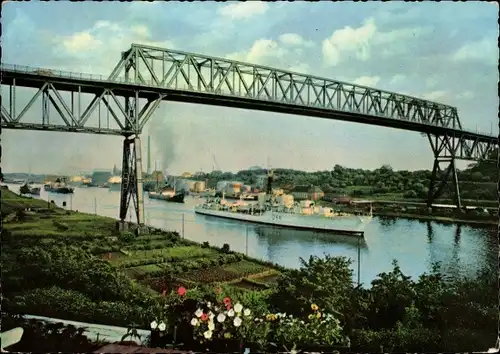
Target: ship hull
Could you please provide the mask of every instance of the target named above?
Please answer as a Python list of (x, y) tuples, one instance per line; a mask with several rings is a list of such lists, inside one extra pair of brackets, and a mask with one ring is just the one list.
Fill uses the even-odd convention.
[(67, 194), (72, 194), (74, 190), (70, 187), (66, 187), (54, 188), (50, 187), (45, 189), (48, 192), (52, 193)]
[(203, 215), (229, 219), (279, 227), (316, 231), (323, 231), (362, 236), (366, 227), (372, 218), (370, 217), (359, 218), (355, 216), (339, 216), (333, 217), (311, 216), (306, 216), (274, 212), (267, 211), (261, 215), (253, 215), (234, 212), (221, 211), (196, 207), (195, 213)]
[(148, 196), (150, 199), (154, 199), (166, 201), (167, 202), (184, 203), (184, 194), (180, 193), (175, 195), (171, 197), (156, 193), (149, 193)]

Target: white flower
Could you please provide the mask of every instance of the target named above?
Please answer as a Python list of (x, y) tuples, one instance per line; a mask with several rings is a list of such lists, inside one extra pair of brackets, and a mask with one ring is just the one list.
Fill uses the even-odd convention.
[(199, 323), (198, 322), (197, 318), (193, 318), (191, 321), (191, 325), (194, 326), (195, 326)]
[(237, 303), (234, 307), (234, 311), (237, 313), (239, 313), (243, 310), (243, 306), (239, 303)]
[(211, 302), (208, 302), (207, 305), (208, 308), (211, 308), (212, 305)]
[(212, 335), (212, 331), (209, 330), (203, 333), (203, 334), (206, 339), (210, 339)]
[(226, 316), (222, 313), (220, 313), (217, 317), (217, 321), (220, 323), (224, 322), (224, 321), (226, 318)]
[(158, 325), (156, 321), (152, 321), (150, 325), (151, 327), (151, 329), (155, 330), (158, 326)]
[(232, 309), (230, 309), (227, 313), (227, 314), (229, 317), (233, 317), (235, 315), (235, 311)]
[(164, 322), (160, 322), (159, 326), (158, 324), (158, 329), (161, 331), (165, 331), (166, 327), (166, 324)]
[(215, 317), (214, 313), (213, 313), (210, 311), (209, 310), (208, 316), (210, 320), (213, 320), (214, 316)]
[(239, 327), (241, 325), (242, 321), (240, 317), (236, 317), (233, 322), (234, 326)]
[(196, 313), (195, 311), (195, 316), (198, 317), (198, 318), (202, 316), (203, 312), (201, 309), (197, 309)]
[(214, 309), (217, 313), (220, 309), (218, 306), (215, 306)]
[(251, 313), (252, 312), (248, 309), (244, 309), (243, 313), (245, 317), (246, 316), (249, 316)]
[(210, 321), (208, 324), (208, 328), (211, 332), (212, 331), (215, 329), (215, 325), (214, 322)]

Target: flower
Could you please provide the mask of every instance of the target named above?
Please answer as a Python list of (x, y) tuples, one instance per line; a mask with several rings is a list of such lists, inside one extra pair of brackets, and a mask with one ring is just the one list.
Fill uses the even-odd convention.
[(206, 321), (208, 319), (208, 315), (204, 313), (201, 315), (201, 320), (204, 321)]
[(223, 300), (223, 302), (226, 306), (230, 304), (231, 304), (231, 299), (229, 297), (225, 297)]
[(308, 319), (311, 320), (314, 318), (314, 315), (310, 314), (309, 316), (308, 314)]
[(233, 321), (234, 326), (239, 327), (241, 325), (242, 321), (240, 317), (236, 317)]
[(212, 331), (209, 330), (203, 333), (203, 334), (206, 339), (210, 339), (212, 336)]
[(193, 318), (191, 321), (191, 325), (193, 326), (197, 326), (198, 325), (198, 321), (197, 318)]
[(235, 311), (232, 309), (230, 309), (227, 314), (229, 318), (230, 317), (233, 317), (235, 315)]
[(239, 303), (237, 303), (234, 307), (234, 311), (237, 313), (241, 313), (242, 309), (243, 311), (243, 306)]
[(211, 302), (207, 302), (207, 307), (210, 308), (211, 308), (212, 305)]
[(316, 317), (316, 318), (320, 319), (318, 318), (321, 318), (321, 313), (319, 312), (317, 312)]
[(246, 310), (245, 308), (243, 312), (244, 316), (248, 316), (252, 313), (251, 312), (248, 308)]
[(179, 296), (184, 296), (186, 294), (187, 290), (183, 287), (182, 286), (178, 288), (177, 292)]
[(227, 317), (223, 314), (221, 312), (217, 317), (217, 321), (220, 323), (224, 322), (224, 321), (226, 318)]
[(196, 313), (195, 311), (195, 316), (199, 318), (202, 316), (203, 312), (201, 309), (197, 309)]
[(158, 325), (156, 321), (152, 321), (150, 325), (152, 330), (155, 330), (158, 326)]
[(158, 325), (158, 329), (161, 331), (165, 331), (166, 327), (166, 324), (163, 322), (162, 322)]
[(215, 317), (214, 313), (213, 313), (210, 311), (209, 310), (208, 317), (211, 319), (209, 320), (213, 320), (214, 316)]
[(211, 320), (208, 324), (208, 328), (211, 332), (212, 331), (215, 329), (215, 325)]
[(318, 310), (318, 306), (315, 304), (313, 304), (312, 303), (311, 308), (313, 311), (317, 311)]

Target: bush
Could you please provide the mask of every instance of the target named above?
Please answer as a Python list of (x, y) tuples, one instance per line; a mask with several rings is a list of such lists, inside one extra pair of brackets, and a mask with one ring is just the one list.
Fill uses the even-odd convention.
[(223, 245), (221, 249), (221, 251), (225, 253), (229, 253), (230, 251), (230, 245), (226, 243), (224, 244)]

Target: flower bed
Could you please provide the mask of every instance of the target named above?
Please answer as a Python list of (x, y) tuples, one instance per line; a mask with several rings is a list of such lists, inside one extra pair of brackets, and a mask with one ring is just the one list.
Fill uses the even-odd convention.
[(198, 301), (185, 298), (187, 290), (182, 286), (178, 290), (178, 297), (168, 309), (172, 312), (163, 314), (151, 322), (151, 347), (164, 347), (175, 342), (182, 345), (183, 349), (197, 351), (230, 352), (243, 352), (246, 347), (259, 351), (289, 351), (293, 349), (302, 349), (328, 351), (336, 350), (348, 344), (348, 339), (344, 336), (340, 321), (330, 314), (323, 313), (316, 304), (311, 305), (311, 312), (301, 317), (295, 317), (291, 315), (267, 313), (263, 314), (254, 313), (251, 308), (222, 294), (218, 291), (204, 300)]

